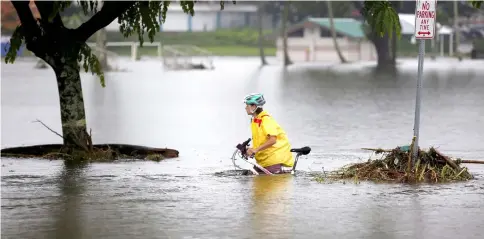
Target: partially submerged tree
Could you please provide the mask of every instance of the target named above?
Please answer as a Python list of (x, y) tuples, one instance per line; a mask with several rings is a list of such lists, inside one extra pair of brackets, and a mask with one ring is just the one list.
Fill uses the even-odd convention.
[[(75, 29), (66, 28), (59, 13), (72, 4), (72, 1), (11, 1), (21, 22), (17, 27), (12, 35), (10, 42), (11, 47), (5, 59), (6, 63), (14, 63), (17, 51), (22, 44), (26, 44), (27, 49), (46, 62), (54, 71), (56, 75), (60, 104), (63, 144), (68, 149), (81, 149), (92, 152), (92, 139), (86, 128), (84, 101), (82, 91), (80, 75), (80, 64), (81, 62), (85, 71), (91, 70), (94, 74), (98, 75), (102, 86), (105, 87), (104, 76), (99, 61), (86, 43), (91, 36), (117, 19), (120, 24), (120, 30), (125, 37), (135, 34), (139, 36), (140, 45), (143, 44), (145, 32), (148, 36), (149, 40), (153, 41), (155, 34), (160, 31), (160, 23), (165, 21), (167, 11), (171, 1), (105, 1), (101, 9), (97, 9), (98, 1), (77, 1), (86, 15), (93, 14), (91, 18)], [(179, 2), (185, 13), (194, 15), (195, 1), (181, 1)], [(34, 2), (40, 14), (40, 18), (35, 18), (30, 7), (31, 2)], [(225, 2), (221, 0), (220, 4), (222, 10)]]
[(283, 3), (283, 10), (281, 31), (282, 38), (283, 56), (283, 62), (284, 66), (288, 65), (293, 64), (289, 57), (288, 52), (287, 40), (288, 36), (287, 31), (287, 26), (289, 11), (290, 3), (291, 2), (287, 1)]
[(261, 60), (261, 64), (263, 65), (267, 65), (267, 62), (265, 58), (263, 43), (263, 11), (264, 3), (265, 2), (261, 1), (257, 4), (259, 4), (258, 9), (258, 31), (259, 37), (258, 42)]
[[(362, 8), (360, 11), (368, 25), (365, 26), (365, 31), (368, 39), (374, 44), (377, 55), (377, 71), (394, 71), (396, 66), (393, 63), (390, 48), (390, 40), (394, 33), (398, 37), (400, 37), (401, 29), (400, 20), (398, 14), (389, 1), (364, 1)], [(360, 5), (362, 3), (356, 0), (356, 4)]]
[[(396, 41), (395, 37), (401, 37), (401, 29), (400, 20), (395, 5), (392, 5), (390, 1), (386, 0), (387, 1), (353, 1), (354, 5), (361, 9), (360, 12), (364, 16), (364, 20), (368, 23), (367, 32), (368, 32), (367, 37), (374, 43), (377, 53), (377, 70), (395, 70), (396, 46)], [(475, 8), (480, 8), (483, 1), (481, 0), (472, 0), (468, 2)], [(392, 53), (390, 51), (390, 45), (394, 48)], [(391, 39), (394, 44), (389, 44)], [(398, 2), (399, 6), (403, 3)]]
[[(9, 51), (5, 59), (6, 63), (13, 63), (19, 48), (24, 42), (30, 51), (43, 60), (53, 69), (56, 76), (60, 103), (63, 142), (66, 148), (79, 148), (92, 152), (92, 140), (86, 128), (84, 103), (81, 84), (79, 63), (81, 62), (85, 71), (90, 70), (99, 76), (101, 83), (104, 87), (104, 76), (99, 62), (86, 43), (91, 36), (117, 19), (120, 24), (120, 30), (125, 37), (135, 34), (139, 36), (139, 41), (142, 46), (145, 33), (152, 42), (155, 35), (160, 29), (160, 23), (165, 21), (167, 11), (171, 1), (106, 1), (100, 10), (97, 9), (98, 1), (77, 1), (86, 14), (93, 13), (91, 18), (75, 29), (67, 28), (59, 14), (73, 3), (71, 1), (11, 1), (21, 22), (12, 34)], [(400, 37), (400, 25), (398, 15), (388, 1), (365, 1), (363, 11), (365, 17), (376, 37), (382, 38), (385, 34), (392, 35), (394, 31)], [(285, 51), (284, 52), (285, 65), (291, 63), (287, 55), (287, 36), (285, 29), (289, 7), (289, 2), (284, 2), (283, 29)], [(179, 1), (181, 6), (185, 13), (194, 15), (194, 1)], [(41, 17), (35, 18), (30, 6), (34, 2)], [(479, 8), (483, 1), (471, 1), (474, 7)], [(220, 1), (221, 9), (223, 9), (225, 1)]]
[(333, 8), (332, 7), (331, 1), (326, 1), (327, 4), (328, 18), (329, 16), (331, 35), (332, 35), (333, 43), (335, 49), (342, 64), (343, 63), (347, 63), (347, 61), (343, 55), (337, 41), (337, 36), (334, 24)]

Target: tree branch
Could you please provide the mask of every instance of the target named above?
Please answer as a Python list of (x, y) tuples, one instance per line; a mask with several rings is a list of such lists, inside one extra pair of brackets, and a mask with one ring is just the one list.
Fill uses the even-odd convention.
[(44, 123), (41, 121), (37, 119), (36, 121), (33, 121), (39, 123), (43, 125), (45, 127), (50, 131), (62, 138), (64, 138), (63, 136), (49, 127)]
[(75, 28), (75, 33), (79, 40), (84, 42), (88, 39), (99, 30), (105, 27), (126, 11), (135, 4), (135, 1), (105, 1), (101, 10), (98, 12), (86, 22), (84, 23), (76, 29)]
[[(54, 9), (54, 1), (35, 1), (35, 3), (43, 21), (48, 22), (49, 17), (52, 12)], [(60, 13), (57, 13), (53, 20), (53, 25), (56, 26), (60, 27), (64, 27), (64, 26)]]
[(16, 10), (18, 16), (21, 22), (21, 23), (24, 27), (24, 33), (27, 38), (33, 38), (33, 36), (39, 36), (40, 34), (40, 30), (35, 19), (29, 6), (30, 1), (11, 1), (11, 2)]

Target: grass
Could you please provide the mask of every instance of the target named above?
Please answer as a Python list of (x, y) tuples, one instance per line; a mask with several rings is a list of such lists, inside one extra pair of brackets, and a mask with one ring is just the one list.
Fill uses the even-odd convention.
[[(165, 45), (182, 44), (194, 45), (207, 47), (208, 46), (252, 46), (257, 47), (259, 39), (258, 32), (256, 29), (227, 29), (223, 30), (220, 30), (208, 32), (163, 32), (157, 33), (154, 37), (154, 42), (161, 42)], [(135, 34), (132, 36), (125, 38), (120, 32), (107, 32), (107, 40), (111, 42), (129, 41), (134, 41), (138, 42), (138, 36)], [(275, 40), (267, 39), (263, 39), (263, 45), (269, 47), (275, 47)], [(145, 42), (149, 42), (148, 36), (144, 35)], [(95, 42), (95, 35), (89, 41)], [(265, 33), (269, 33), (272, 31), (265, 31)]]
[[(250, 46), (240, 46), (235, 45), (231, 46), (208, 46), (206, 47), (202, 46), (198, 46), (209, 51), (215, 56), (259, 56), (259, 48)], [(108, 47), (108, 50), (116, 53), (122, 56), (131, 56), (131, 47)], [(157, 56), (157, 47), (142, 47), (137, 50), (141, 56)], [(275, 56), (276, 52), (276, 47), (265, 47), (264, 50), (266, 56)]]
[[(201, 47), (213, 53), (213, 55), (220, 56), (259, 56), (259, 48), (257, 47), (239, 46), (214, 46), (210, 47)], [(266, 56), (275, 56), (276, 54), (276, 48), (274, 47), (268, 47), (263, 49)]]

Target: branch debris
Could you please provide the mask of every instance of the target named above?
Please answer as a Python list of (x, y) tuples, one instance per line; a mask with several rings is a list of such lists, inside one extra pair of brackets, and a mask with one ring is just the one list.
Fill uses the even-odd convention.
[[(365, 181), (384, 182), (414, 183), (423, 182), (434, 183), (443, 182), (464, 181), (474, 179), (466, 167), (460, 167), (461, 163), (484, 163), (483, 161), (470, 161), (458, 159), (454, 160), (438, 151), (438, 150), (432, 147), (426, 151), (419, 150), (417, 162), (413, 166), (409, 167), (412, 153), (411, 146), (404, 146), (392, 149), (368, 148), (363, 149), (374, 151), (377, 154), (383, 155), (380, 159), (370, 160), (366, 162), (347, 165), (336, 171), (330, 173), (324, 178), (337, 179), (352, 179), (356, 182), (361, 180)], [(317, 181), (324, 181), (323, 176), (317, 176)]]

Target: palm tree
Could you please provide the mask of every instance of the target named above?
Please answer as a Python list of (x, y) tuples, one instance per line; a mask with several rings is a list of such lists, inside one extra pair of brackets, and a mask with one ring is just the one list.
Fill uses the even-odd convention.
[(453, 3), (454, 17), (454, 23), (455, 41), (455, 51), (456, 55), (460, 62), (462, 60), (462, 56), (459, 51), (460, 37), (460, 31), (458, 22), (459, 16), (459, 10), (458, 6), (459, 2), (455, 0)]
[(287, 23), (289, 12), (289, 8), (290, 4), (289, 1), (285, 1), (287, 2), (284, 2), (282, 21), (282, 30), (281, 34), (283, 38), (283, 46), (284, 62), (284, 66), (286, 66), (292, 64), (293, 64), (288, 55), (287, 46)]
[(334, 46), (335, 49), (342, 64), (343, 63), (347, 63), (347, 61), (343, 55), (337, 41), (337, 36), (336, 31), (334, 25), (334, 20), (333, 11), (331, 3), (331, 1), (326, 1), (327, 5), (330, 24), (330, 28)]
[(259, 1), (258, 14), (259, 33), (259, 48), (261, 60), (261, 64), (263, 65), (267, 65), (268, 64), (265, 58), (264, 50), (263, 45), (263, 31), (262, 27), (263, 13), (263, 9), (264, 3), (263, 1)]

